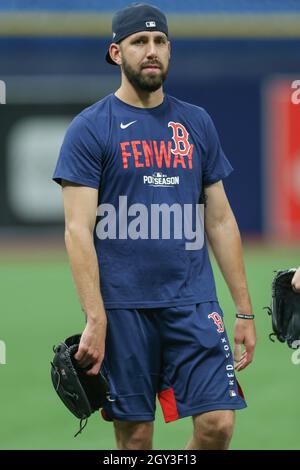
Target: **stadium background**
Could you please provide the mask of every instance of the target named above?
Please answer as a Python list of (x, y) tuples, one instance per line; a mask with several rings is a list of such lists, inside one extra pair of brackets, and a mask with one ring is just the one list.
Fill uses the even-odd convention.
[[(63, 244), (62, 208), (60, 190), (50, 179), (66, 127), (74, 115), (118, 86), (119, 72), (104, 62), (106, 48), (110, 41), (111, 13), (130, 2), (89, 0), (15, 1), (2, 0), (0, 7), (0, 79), (6, 82), (7, 104), (0, 106), (0, 337), (6, 346), (6, 364), (0, 364), (0, 449), (114, 449), (112, 426), (93, 415), (83, 435), (74, 440), (72, 436), (77, 429), (77, 422), (58, 400), (50, 384), (49, 369), (53, 345), (66, 336), (83, 329), (84, 322), (73, 287)], [(291, 103), (292, 82), (300, 79), (300, 3), (295, 0), (190, 0), (178, 2), (152, 0), (168, 14), (172, 44), (172, 63), (165, 89), (171, 94), (206, 108), (215, 121), (223, 147), (235, 170), (225, 185), (243, 236), (249, 284), (257, 317), (258, 341), (254, 364), (238, 375), (250, 406), (239, 414), (231, 449), (299, 449), (298, 427), (300, 408), (298, 404), (299, 368), (291, 362), (292, 351), (285, 346), (268, 340), (271, 324), (263, 307), (270, 303), (270, 285), (274, 269), (300, 265), (300, 105)], [(165, 425), (158, 406), (154, 444), (156, 449), (181, 449), (190, 436), (191, 422), (189, 418)], [(225, 315), (228, 333), (232, 337), (234, 307), (217, 268), (214, 264), (219, 296)]]

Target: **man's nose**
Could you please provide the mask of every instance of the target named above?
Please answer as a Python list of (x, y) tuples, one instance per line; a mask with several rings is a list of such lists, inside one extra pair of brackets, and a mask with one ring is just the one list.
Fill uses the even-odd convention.
[(149, 41), (147, 49), (147, 57), (157, 57), (157, 47), (154, 41)]

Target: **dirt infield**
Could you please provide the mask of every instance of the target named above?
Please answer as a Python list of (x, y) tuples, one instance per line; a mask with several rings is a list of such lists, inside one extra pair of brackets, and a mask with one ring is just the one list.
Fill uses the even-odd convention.
[(0, 231), (0, 262), (43, 261), (59, 260), (67, 257), (65, 247), (63, 230), (33, 231), (14, 229), (15, 230), (4, 231)]

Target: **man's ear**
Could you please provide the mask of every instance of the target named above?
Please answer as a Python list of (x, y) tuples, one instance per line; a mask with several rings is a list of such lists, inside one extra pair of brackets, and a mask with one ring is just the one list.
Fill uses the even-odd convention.
[(122, 61), (121, 54), (121, 50), (119, 44), (116, 43), (112, 43), (109, 48), (109, 52), (112, 59), (116, 64), (121, 65)]

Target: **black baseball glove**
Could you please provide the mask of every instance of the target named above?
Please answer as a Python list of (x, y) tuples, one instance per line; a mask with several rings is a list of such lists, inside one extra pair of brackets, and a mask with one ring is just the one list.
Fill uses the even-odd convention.
[(272, 324), (273, 332), (269, 336), (272, 341), (275, 341), (271, 338), (274, 336), (281, 342), (286, 342), (290, 348), (296, 348), (300, 345), (296, 342), (300, 337), (300, 294), (295, 292), (292, 287), (291, 282), (296, 269), (289, 269), (277, 271), (272, 283), (272, 300), (271, 307), (266, 307), (269, 313), (272, 317)]
[[(78, 435), (87, 424), (87, 419), (92, 413), (101, 408), (109, 395), (109, 385), (101, 370), (97, 376), (90, 376), (86, 374), (86, 369), (82, 369), (74, 358), (79, 346), (81, 335), (75, 335), (68, 338), (57, 346), (53, 348), (55, 354), (51, 367), (51, 376), (53, 385), (58, 395), (65, 405), (76, 417), (80, 419), (80, 428), (74, 437)], [(86, 420), (84, 425), (81, 424)]]

